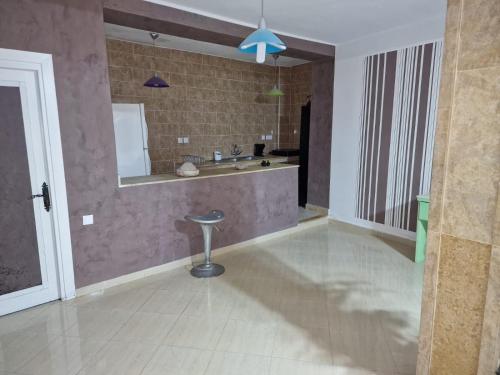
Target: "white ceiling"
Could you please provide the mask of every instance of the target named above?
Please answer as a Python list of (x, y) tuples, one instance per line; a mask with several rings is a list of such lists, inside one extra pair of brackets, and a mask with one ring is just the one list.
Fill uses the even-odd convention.
[[(428, 19), (440, 17), (444, 19), (446, 6), (446, 0), (265, 0), (264, 11), (268, 27), (274, 31), (287, 35), (332, 44), (339, 44), (348, 42), (368, 35)], [(172, 7), (247, 26), (256, 27), (260, 16), (260, 0), (144, 0)]]
[[(255, 59), (255, 55), (242, 53), (236, 48), (184, 38), (169, 35), (161, 34), (156, 42), (156, 46), (166, 48), (205, 54), (215, 56), (256, 63)], [(110, 38), (152, 45), (152, 40), (148, 32), (128, 27), (105, 23), (105, 35)], [(285, 56), (280, 56), (278, 60), (278, 65), (288, 67), (303, 64), (309, 61)], [(274, 60), (270, 55), (266, 55), (266, 64), (274, 65)]]

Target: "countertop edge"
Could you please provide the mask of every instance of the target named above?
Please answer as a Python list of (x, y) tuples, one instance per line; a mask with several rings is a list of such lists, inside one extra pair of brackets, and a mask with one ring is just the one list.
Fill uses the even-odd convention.
[(178, 178), (167, 180), (145, 181), (144, 182), (130, 183), (123, 184), (120, 182), (118, 186), (120, 188), (126, 188), (130, 187), (147, 185), (168, 183), (183, 182), (203, 179), (223, 177), (264, 172), (269, 172), (279, 170), (295, 168), (299, 168), (299, 165), (293, 164), (285, 164), (283, 165), (275, 166), (269, 169), (264, 168), (256, 170), (235, 170), (230, 173), (205, 176), (198, 176), (182, 178)]

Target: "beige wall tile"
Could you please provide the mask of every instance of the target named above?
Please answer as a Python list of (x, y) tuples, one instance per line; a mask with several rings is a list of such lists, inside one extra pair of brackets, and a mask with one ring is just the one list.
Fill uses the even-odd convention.
[(500, 246), (500, 184), (499, 182), (497, 189), (497, 195), (496, 210), (494, 226), (493, 231), (493, 245), (498, 246)]
[(442, 70), (449, 72), (454, 72), (456, 68), (458, 37), (460, 27), (462, 4), (462, 0), (450, 0), (448, 3), (446, 19), (445, 38), (445, 48), (443, 58)]
[(155, 51), (155, 57), (165, 59), (170, 59), (171, 51), (170, 49), (162, 48), (156, 48)]
[(454, 87), (454, 82), (456, 69), (458, 38), (458, 33), (460, 20), (461, 0), (454, 0), (452, 1), (448, 1), (448, 7), (446, 21), (446, 29), (445, 34), (443, 58), (441, 70), (439, 104), (439, 108), (447, 108), (451, 107)]
[(433, 353), (430, 374), (456, 374), (471, 375), (476, 374), (478, 364), (481, 329), (483, 318), (491, 250), (491, 246), (442, 234), (441, 238), (440, 257), (433, 336)]
[[(491, 248), (490, 243), (500, 241), (500, 205), (496, 205), (500, 175), (500, 120), (499, 51), (500, 3), (495, 0), (449, 0), (446, 25), (445, 46), (439, 103), (439, 116), (433, 165), (428, 251), (422, 307), (421, 333), (417, 374), (492, 374), (499, 354), (499, 332), (498, 247)], [(433, 295), (432, 284), (438, 280), (435, 301)], [(435, 248), (439, 249), (438, 261), (432, 256)], [(440, 214), (440, 200), (444, 198), (444, 211)], [(445, 121), (447, 111), (452, 113), (449, 122)], [(436, 246), (436, 240), (441, 236), (441, 247)], [(481, 356), (479, 350), (482, 341)]]
[(438, 267), (439, 263), (440, 241), (440, 233), (429, 230), (427, 235), (426, 258), (424, 276), (424, 281), (422, 293), (422, 306), (420, 322), (419, 349), (417, 363), (417, 374), (428, 374), (430, 369), (429, 367), (430, 363), (433, 326), (434, 322), (434, 314), (436, 298)]
[(133, 69), (129, 67), (118, 67), (110, 66), (109, 68), (109, 72), (110, 80), (113, 81), (129, 81), (133, 79), (134, 77), (133, 73)]
[(107, 49), (108, 51), (113, 50), (132, 53), (133, 49), (133, 44), (128, 42), (112, 39), (107, 39), (106, 42)]
[(460, 43), (459, 70), (482, 68), (500, 65), (500, 2), (497, 0), (478, 0), (474, 1), (464, 1)]
[(451, 108), (453, 96), (455, 73), (453, 72), (448, 72), (443, 68), (441, 73), (440, 82), (440, 86), (439, 103), (438, 101), (439, 108), (447, 109)]
[(433, 155), (431, 184), (429, 221), (428, 228), (431, 230), (440, 231), (441, 223), (443, 196), (443, 187), (445, 175), (445, 170), (446, 156), (448, 145), (448, 139), (450, 120), (450, 109), (440, 107), (438, 110), (438, 116)]
[(174, 50), (170, 50), (170, 55), (169, 57), (173, 60), (189, 63), (194, 64), (202, 64), (202, 55), (200, 54), (182, 51)]
[(458, 72), (456, 86), (456, 94), (454, 100), (446, 181), (445, 202), (443, 216), (443, 232), (463, 238), (487, 243), (491, 243), (498, 183), (500, 179), (500, 106), (500, 67)]
[(135, 55), (154, 56), (155, 54), (155, 48), (152, 46), (135, 43), (133, 43), (133, 52)]
[(492, 250), (486, 300), (486, 306), (483, 323), (481, 344), (480, 359), (478, 375), (486, 375), (493, 374), (497, 367), (497, 362), (500, 357), (500, 247), (494, 246)]

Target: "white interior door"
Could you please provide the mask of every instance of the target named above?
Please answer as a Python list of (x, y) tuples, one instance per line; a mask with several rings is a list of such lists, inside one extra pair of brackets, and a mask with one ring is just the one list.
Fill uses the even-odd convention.
[(37, 71), (0, 67), (0, 148), (2, 155), (0, 168), (0, 315), (6, 314), (60, 298), (59, 292), (53, 209), (48, 203), (52, 189), (48, 186), (46, 196), (30, 199), (32, 195), (42, 194), (42, 183), (51, 184), (46, 148), (43, 125), (43, 104), (40, 98), (40, 83)]

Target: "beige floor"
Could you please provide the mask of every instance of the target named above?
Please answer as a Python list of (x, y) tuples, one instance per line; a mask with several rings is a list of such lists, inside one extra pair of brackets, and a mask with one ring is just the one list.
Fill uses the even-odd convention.
[(286, 237), (219, 256), (218, 261), (226, 266), (227, 272), (217, 279), (203, 280), (191, 278), (184, 268), (105, 291), (102, 295), (89, 296), (62, 303), (53, 303), (0, 318), (0, 375), (10, 374), (175, 375), (246, 375), (415, 374), (422, 277), (422, 266), (414, 264), (399, 252), (394, 244), (330, 224), (320, 226)]

